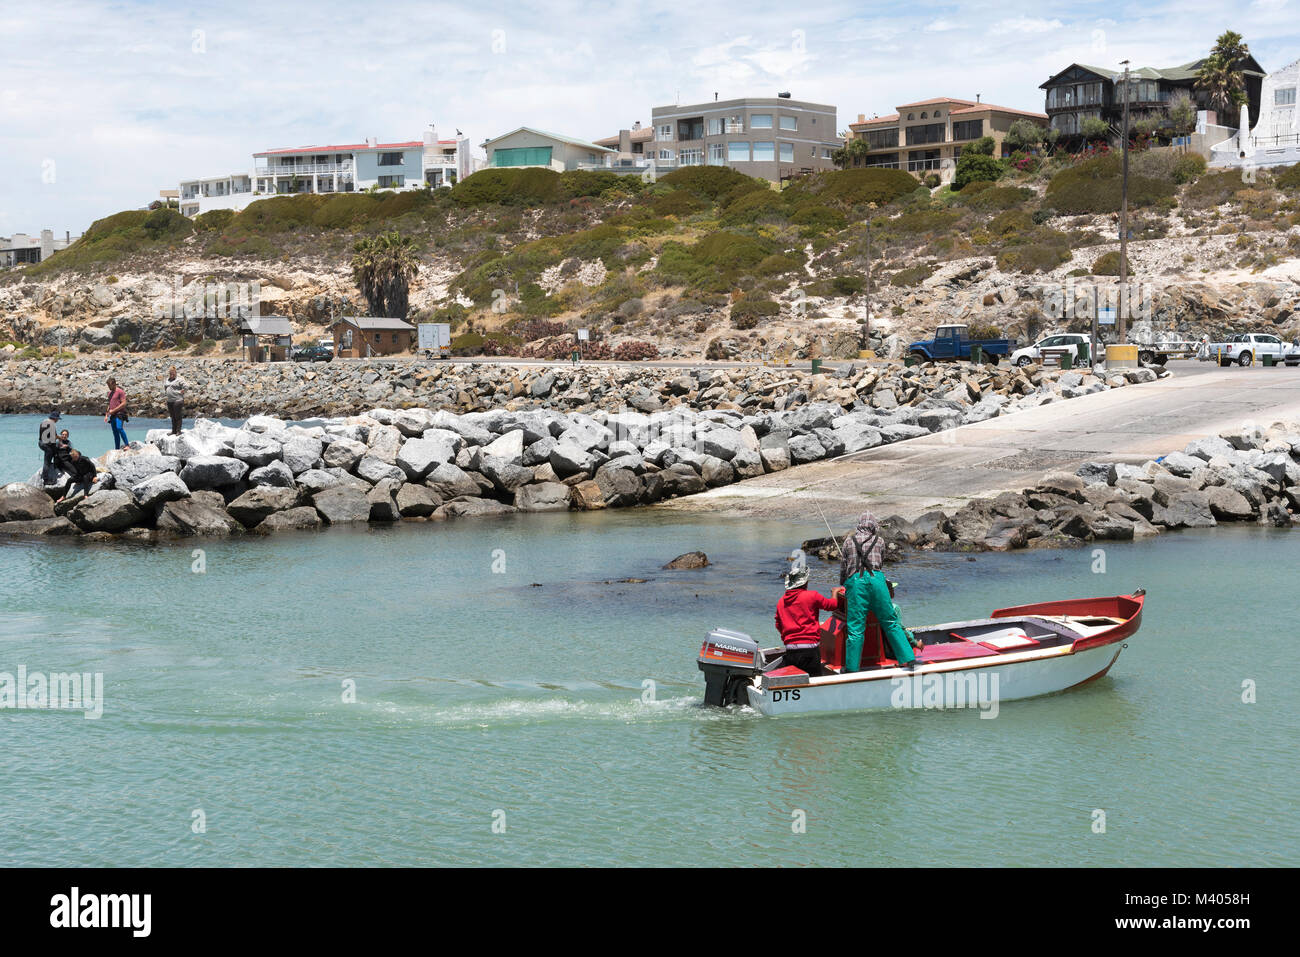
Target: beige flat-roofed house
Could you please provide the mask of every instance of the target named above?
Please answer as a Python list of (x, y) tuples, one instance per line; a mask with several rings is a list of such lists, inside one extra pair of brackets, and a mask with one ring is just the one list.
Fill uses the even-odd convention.
[(894, 114), (869, 118), (860, 114), (857, 122), (849, 124), (848, 140), (861, 139), (867, 144), (868, 154), (853, 165), (903, 169), (920, 176), (953, 168), (964, 146), (985, 136), (993, 137), (996, 155), (1002, 155), (1005, 134), (1015, 120), (1026, 119), (1045, 127), (1048, 119), (1046, 114), (963, 99), (939, 97), (900, 105)]
[(521, 127), (511, 132), (484, 142), (483, 146), (487, 155), (487, 168), (545, 167), (560, 172), (582, 168), (605, 168), (618, 151), (583, 140), (525, 127)]
[(652, 109), (653, 140), (643, 146), (659, 170), (666, 170), (693, 165), (725, 165), (745, 174), (778, 182), (816, 171), (834, 169), (833, 152), (840, 147), (836, 107), (779, 96), (770, 98), (752, 97), (685, 105), (660, 106)]

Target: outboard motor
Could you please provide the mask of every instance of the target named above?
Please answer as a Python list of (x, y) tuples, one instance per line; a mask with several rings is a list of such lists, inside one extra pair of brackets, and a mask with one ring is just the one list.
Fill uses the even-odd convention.
[(744, 688), (754, 676), (762, 672), (764, 660), (759, 644), (744, 633), (722, 629), (714, 629), (707, 634), (696, 662), (706, 679), (705, 703), (724, 707), (734, 703), (748, 704)]

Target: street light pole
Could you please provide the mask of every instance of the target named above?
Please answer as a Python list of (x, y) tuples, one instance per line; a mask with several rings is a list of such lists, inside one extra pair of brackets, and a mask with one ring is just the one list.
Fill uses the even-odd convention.
[(1122, 179), (1119, 295), (1116, 302), (1117, 342), (1124, 345), (1126, 339), (1126, 328), (1124, 303), (1120, 302), (1120, 297), (1127, 298), (1125, 292), (1128, 278), (1127, 243), (1129, 233), (1127, 192), (1129, 168), (1129, 61), (1125, 60), (1121, 62), (1124, 67), (1123, 82), (1123, 124), (1122, 147)]
[(870, 347), (871, 292), (872, 279), (871, 266), (872, 253), (871, 248), (870, 223), (869, 219), (866, 223), (866, 257), (865, 316), (864, 315), (863, 331), (860, 343), (860, 351), (867, 351)]

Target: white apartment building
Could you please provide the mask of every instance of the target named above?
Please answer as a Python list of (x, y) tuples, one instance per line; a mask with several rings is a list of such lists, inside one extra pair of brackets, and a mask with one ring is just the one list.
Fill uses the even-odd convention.
[(449, 186), (473, 172), (476, 166), (467, 138), (438, 140), (436, 130), (431, 128), (418, 140), (383, 144), (372, 138), (363, 143), (270, 149), (253, 154), (253, 166), (251, 171), (180, 181), (180, 211), (189, 218), (216, 209), (241, 210), (256, 200), (272, 196), (311, 193), (361, 192), (371, 188), (405, 190)]

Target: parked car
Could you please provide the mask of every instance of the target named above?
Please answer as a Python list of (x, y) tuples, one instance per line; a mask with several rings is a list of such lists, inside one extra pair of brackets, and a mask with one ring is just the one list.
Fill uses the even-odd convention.
[(1258, 333), (1232, 335), (1221, 342), (1211, 342), (1207, 348), (1208, 356), (1216, 359), (1221, 366), (1228, 366), (1235, 363), (1241, 366), (1247, 366), (1258, 362), (1264, 355), (1271, 355), (1286, 361), (1288, 365), (1300, 364), (1300, 357), (1293, 361), (1289, 354), (1293, 348), (1275, 335)]
[(293, 349), (292, 358), (294, 362), (310, 362), (314, 363), (318, 361), (330, 362), (334, 357), (332, 350), (321, 345), (309, 345)]
[(1074, 347), (1074, 358), (1076, 365), (1088, 351), (1090, 336), (1074, 333), (1067, 333), (1048, 336), (1031, 345), (1019, 349), (1011, 354), (1012, 365), (1024, 366), (1040, 360), (1044, 348)]
[(967, 324), (951, 324), (938, 327), (934, 340), (918, 341), (909, 344), (907, 354), (922, 361), (955, 360), (970, 360), (973, 347), (979, 346), (983, 356), (996, 365), (1000, 357), (1009, 355), (1015, 345), (1015, 340), (1000, 339), (970, 340)]

